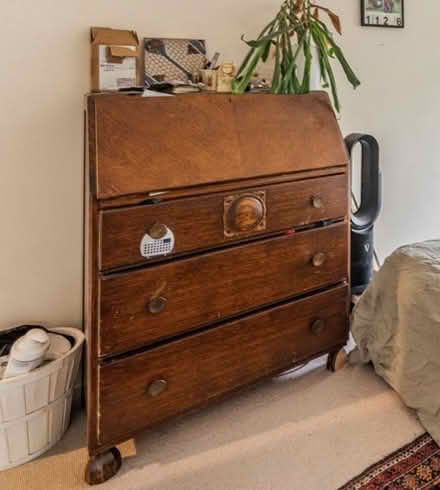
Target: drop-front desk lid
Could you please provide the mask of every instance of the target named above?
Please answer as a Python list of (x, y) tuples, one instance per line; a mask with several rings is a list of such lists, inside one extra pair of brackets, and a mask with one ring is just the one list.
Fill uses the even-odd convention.
[(92, 191), (100, 199), (200, 185), (338, 166), (348, 164), (348, 158), (341, 133), (327, 94), (323, 91), (304, 95), (247, 94), (242, 95), (222, 94), (195, 94), (170, 97), (147, 97), (116, 95), (92, 95), (88, 97), (88, 146)]

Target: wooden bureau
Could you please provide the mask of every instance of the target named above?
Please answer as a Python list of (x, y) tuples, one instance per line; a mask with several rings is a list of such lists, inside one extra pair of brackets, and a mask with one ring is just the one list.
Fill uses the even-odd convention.
[(152, 98), (116, 95), (92, 95), (87, 97), (87, 119), (85, 249), (85, 323), (87, 335), (87, 400), (89, 461), (85, 479), (93, 485), (114, 476), (122, 462), (116, 446), (140, 430), (197, 407), (252, 383), (329, 352), (329, 368), (348, 338), (349, 280), (348, 155), (326, 92), (317, 92), (301, 96), (260, 94), (232, 95), (192, 95)]

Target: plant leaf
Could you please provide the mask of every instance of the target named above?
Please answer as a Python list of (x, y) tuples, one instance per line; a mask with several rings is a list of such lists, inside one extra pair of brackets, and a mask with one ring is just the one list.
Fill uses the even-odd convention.
[(243, 75), (240, 77), (236, 76), (232, 82), (232, 88), (234, 93), (242, 93), (246, 90), (253, 75), (255, 71), (257, 65), (261, 58), (263, 51), (261, 47), (257, 48), (254, 53), (252, 59), (243, 70)]
[(280, 54), (280, 50), (279, 43), (277, 43), (276, 48), (276, 56), (275, 61), (274, 72), (272, 82), (272, 93), (277, 94), (275, 93), (279, 93), (279, 89), (281, 85), (281, 73)]
[(305, 61), (304, 68), (303, 79), (301, 87), (301, 93), (308, 93), (310, 90), (310, 80), (312, 60), (311, 43), (310, 35), (306, 35), (304, 39), (304, 53)]
[(315, 30), (315, 42), (317, 42), (318, 48), (322, 54), (322, 59), (324, 68), (327, 73), (330, 84), (335, 110), (339, 113), (340, 111), (340, 104), (336, 86), (336, 82), (335, 78), (328, 56), (327, 51), (324, 40), (325, 36), (321, 30), (315, 24), (311, 28)]
[[(327, 8), (319, 5), (311, 4), (313, 5), (310, 6), (315, 7), (315, 12), (319, 9), (325, 11), (328, 15), (336, 31), (341, 35), (342, 35), (342, 31), (340, 18), (334, 12)], [(313, 15), (313, 17), (317, 20), (319, 20), (319, 16)]]
[(255, 51), (255, 48), (253, 48), (248, 51), (248, 52), (240, 67), (237, 72), (236, 76), (235, 77), (236, 79), (239, 78), (242, 72), (246, 67), (248, 63)]
[[(249, 51), (246, 56), (237, 72), (236, 78), (240, 76), (241, 73), (244, 69), (248, 63), (255, 50), (254, 48), (250, 50)], [(271, 33), (279, 17), (275, 17), (272, 21), (267, 24), (260, 33), (258, 37), (258, 39), (260, 39), (269, 29)]]
[(341, 35), (342, 35), (342, 31), (340, 19), (336, 14), (331, 11), (332, 10), (327, 9), (327, 13), (336, 31)]
[(270, 49), (272, 45), (273, 42), (271, 41), (267, 41), (267, 43), (263, 51), (261, 59), (264, 62), (266, 62), (268, 58), (270, 53)]
[(241, 40), (245, 42), (247, 44), (252, 47), (258, 47), (265, 43), (267, 40), (271, 40), (281, 35), (290, 31), (294, 32), (294, 28), (291, 26), (285, 26), (284, 28), (280, 28), (280, 29), (255, 40), (247, 41), (244, 39), (244, 35), (241, 36)]
[(315, 26), (319, 35), (323, 40), (327, 40), (331, 46), (332, 51), (340, 63), (342, 67), (347, 78), (352, 85), (354, 89), (358, 87), (361, 83), (347, 61), (342, 51), (329, 34), (319, 26)]
[(319, 60), (320, 72), (322, 87), (324, 88), (328, 88), (329, 84), (328, 80), (327, 73), (323, 58), (323, 53), (321, 52), (319, 40), (315, 39), (318, 34), (316, 32), (316, 28), (312, 28), (312, 36), (316, 46), (317, 46), (317, 50), (319, 55)]

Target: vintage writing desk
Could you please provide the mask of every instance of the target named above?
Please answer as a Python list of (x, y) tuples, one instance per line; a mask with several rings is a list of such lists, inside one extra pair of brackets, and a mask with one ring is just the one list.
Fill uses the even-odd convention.
[(87, 354), (88, 442), (90, 457), (85, 476), (89, 483), (100, 483), (116, 473), (122, 461), (115, 446), (141, 430), (328, 352), (330, 367), (347, 339), (349, 298), (348, 277), (348, 156), (327, 94), (320, 92), (305, 95), (192, 95), (150, 98), (116, 95), (94, 95), (87, 97), (85, 324), (88, 338)]

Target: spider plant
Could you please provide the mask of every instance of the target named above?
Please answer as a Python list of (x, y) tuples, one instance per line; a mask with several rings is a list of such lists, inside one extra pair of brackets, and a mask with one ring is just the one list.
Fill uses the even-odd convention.
[[(354, 88), (361, 84), (347, 61), (341, 49), (336, 43), (333, 36), (325, 22), (321, 19), (321, 15), (325, 15), (330, 21), (337, 33), (342, 34), (340, 18), (328, 8), (315, 4), (310, 0), (285, 0), (275, 18), (265, 26), (256, 40), (246, 41), (242, 35), (242, 39), (250, 48), (233, 81), (233, 93), (242, 93), (246, 91), (259, 62), (267, 62), (271, 51), (275, 51), (275, 61), (272, 82), (272, 94), (301, 94), (310, 92), (310, 87), (313, 53), (318, 57), (322, 87), (330, 87), (335, 109), (340, 113), (340, 103), (337, 90), (335, 77), (332, 67), (331, 61), (336, 60), (340, 63), (348, 80)], [(304, 67), (302, 75), (298, 71), (299, 56), (303, 56), (303, 63)]]

